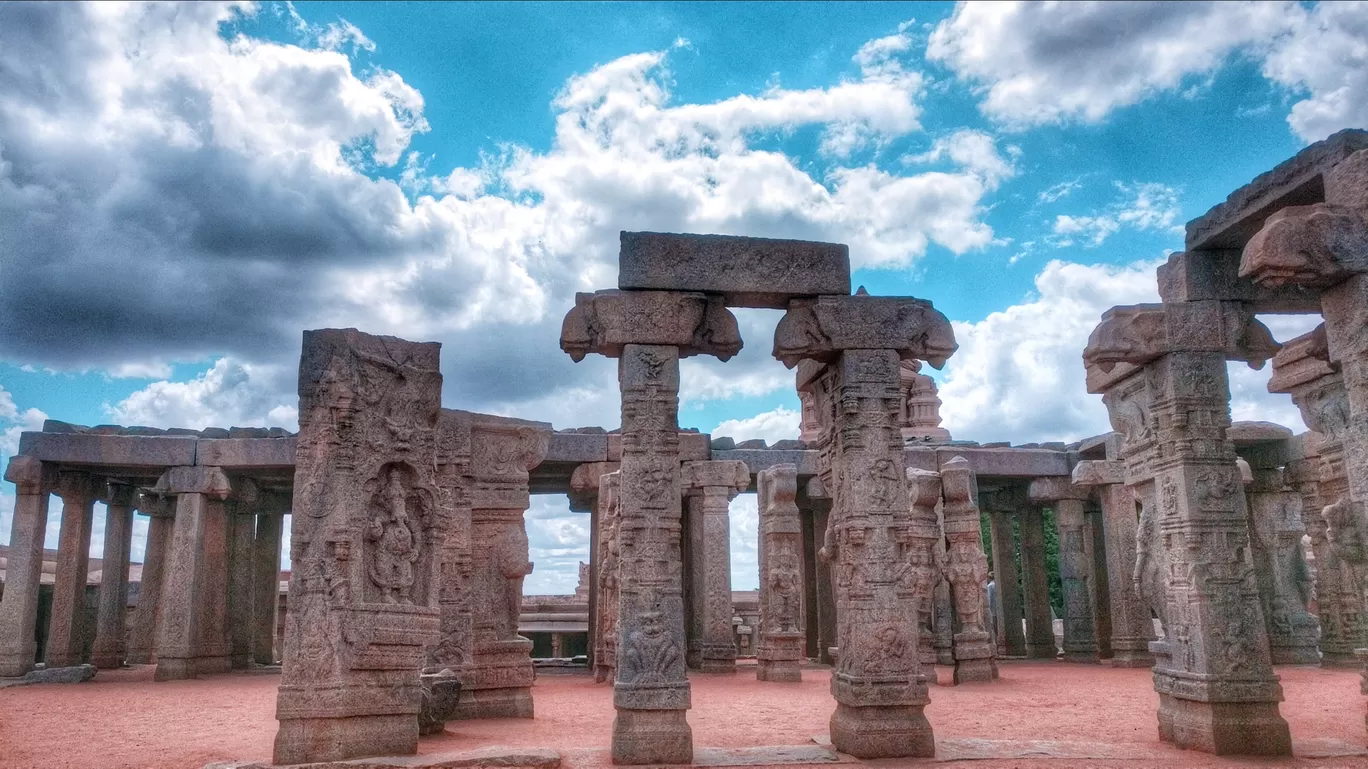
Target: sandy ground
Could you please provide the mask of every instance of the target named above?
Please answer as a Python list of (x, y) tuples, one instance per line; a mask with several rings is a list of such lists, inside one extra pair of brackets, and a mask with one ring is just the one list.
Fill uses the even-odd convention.
[[(1282, 709), (1301, 758), (1290, 760), (1219, 759), (1158, 743), (1154, 715), (1157, 702), (1148, 671), (1050, 662), (1003, 662), (1001, 679), (991, 684), (933, 687), (926, 713), (938, 737), (939, 767), (1182, 766), (1368, 766), (1368, 757), (1341, 755), (1365, 745), (1364, 704), (1356, 672), (1302, 667), (1279, 668), (1286, 696)], [(150, 665), (103, 673), (85, 684), (52, 684), (0, 689), (0, 767), (187, 768), (227, 759), (269, 760), (276, 724), (273, 717), (277, 674), (241, 673), (181, 682), (153, 683)], [(832, 706), (826, 669), (805, 670), (801, 684), (760, 684), (746, 668), (735, 676), (694, 675), (690, 721), (698, 748), (805, 745), (826, 732)], [(494, 745), (557, 748), (571, 769), (607, 766), (613, 712), (610, 686), (593, 684), (587, 675), (543, 673), (535, 686), (536, 719), (451, 722), (446, 733), (422, 739), (420, 753), (440, 753)], [(947, 760), (964, 754), (966, 744), (987, 755), (972, 761)], [(890, 760), (871, 763), (894, 766), (920, 762)], [(949, 682), (949, 670), (938, 668), (941, 683)], [(1033, 758), (1008, 758), (1035, 749)], [(1039, 740), (1062, 741), (1052, 747)]]

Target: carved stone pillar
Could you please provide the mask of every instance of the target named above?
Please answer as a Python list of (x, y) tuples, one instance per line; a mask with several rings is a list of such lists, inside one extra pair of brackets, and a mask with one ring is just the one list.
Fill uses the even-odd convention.
[(1147, 647), (1154, 638), (1151, 611), (1132, 578), (1136, 561), (1136, 545), (1138, 526), (1137, 503), (1132, 491), (1124, 485), (1124, 464), (1118, 460), (1083, 460), (1075, 466), (1072, 479), (1075, 486), (1095, 488), (1101, 499), (1103, 534), (1105, 541), (1107, 571), (1111, 577), (1108, 588), (1110, 602), (1112, 667), (1152, 668), (1154, 660)]
[(622, 398), (622, 451), (620, 475), (619, 568), (619, 653), (614, 690), (613, 761), (620, 764), (689, 763), (693, 757), (691, 730), (685, 717), (691, 698), (686, 673), (680, 541), (681, 517), (678, 416), (679, 357), (694, 354), (712, 354), (726, 361), (742, 347), (734, 317), (726, 310), (721, 297), (686, 292), (610, 290), (576, 295), (576, 304), (563, 321), (561, 346), (575, 361), (592, 352), (619, 359), (619, 382)]
[(1301, 519), (1300, 496), (1286, 486), (1281, 468), (1252, 468), (1253, 480), (1246, 491), (1250, 519), (1251, 551), (1258, 583), (1273, 664), (1315, 664), (1319, 662), (1318, 648), (1319, 622), (1309, 611), (1313, 588), (1310, 572), (1302, 551), (1302, 537), (1305, 533)]
[[(902, 532), (907, 560), (898, 566), (908, 569), (901, 579), (913, 586), (918, 637), (919, 661), (922, 665), (936, 665), (935, 615), (937, 611), (937, 587), (945, 584), (942, 579), (944, 555), (944, 533), (938, 510), (942, 503), (942, 483), (940, 473), (909, 467), (906, 471), (910, 502), (909, 526)], [(928, 669), (928, 678), (933, 677)]]
[(1049, 598), (1049, 586), (1045, 560), (1044, 526), (1042, 513), (1038, 507), (1030, 506), (1021, 511), (1019, 523), (1020, 531), (1020, 552), (1022, 565), (1025, 608), (1027, 657), (1038, 659), (1055, 659), (1058, 651), (1053, 630), (1052, 613)]
[[(1249, 526), (1233, 446), (1225, 434), (1230, 421), (1226, 359), (1247, 360), (1258, 366), (1271, 357), (1277, 346), (1267, 331), (1241, 304), (1210, 301), (1114, 308), (1105, 313), (1084, 354), (1085, 363), (1106, 374), (1120, 364), (1143, 367), (1142, 380), (1153, 410), (1145, 416), (1143, 429), (1152, 432), (1160, 450), (1151, 458), (1157, 490), (1157, 526), (1168, 563), (1166, 641), (1156, 643), (1155, 687), (1160, 696), (1159, 725), (1160, 738), (1183, 747), (1221, 754), (1290, 754), (1289, 727), (1277, 711), (1283, 693), (1272, 670), (1265, 627), (1249, 550)], [(1091, 375), (1089, 390), (1106, 389)]]
[(1092, 563), (1088, 556), (1085, 539), (1085, 501), (1088, 495), (1087, 488), (1074, 486), (1068, 477), (1037, 478), (1030, 484), (1029, 495), (1032, 502), (1053, 506), (1059, 542), (1059, 567), (1064, 603), (1064, 660), (1074, 662), (1095, 663), (1099, 661), (1091, 601)]
[(599, 584), (603, 558), (601, 493), (602, 477), (607, 473), (616, 471), (619, 467), (618, 463), (596, 462), (577, 465), (571, 476), (569, 497), (571, 510), (590, 513), (590, 559), (587, 578), (580, 581), (588, 586), (589, 621), (587, 639), (587, 652), (588, 664), (591, 670), (597, 670), (597, 654), (602, 642), (598, 631), (601, 608)]
[(37, 647), (35, 633), (37, 618), (44, 540), (47, 525), (49, 492), (55, 474), (51, 468), (32, 457), (17, 455), (10, 458), (4, 478), (15, 485), (17, 493), (11, 530), (5, 588), (0, 601), (0, 676), (21, 676), (33, 668), (36, 662)]
[(831, 502), (818, 478), (808, 480), (804, 494), (800, 495), (798, 502), (801, 516), (811, 517), (814, 540), (814, 558), (812, 562), (813, 600), (810, 610), (815, 616), (817, 640), (817, 659), (821, 664), (834, 665), (831, 649), (836, 646), (836, 611), (830, 562), (819, 556), (824, 536), (830, 521)]
[[(997, 637), (1000, 656), (1023, 657), (1027, 654), (1026, 640), (1023, 627), (1022, 598), (1012, 523), (1012, 512), (1006, 509), (992, 509), (989, 513), (993, 554), (993, 567), (997, 598)], [(997, 505), (1003, 505), (1002, 493), (991, 496)]]
[[(802, 528), (797, 505), (797, 467), (791, 464), (780, 464), (757, 473), (759, 523), (760, 611), (757, 679), (762, 681), (801, 682), (805, 617), (803, 601)], [(742, 465), (741, 474), (747, 473)]]
[(231, 669), (249, 669), (252, 664), (253, 615), (255, 604), (254, 594), (254, 553), (256, 514), (260, 506), (262, 494), (251, 479), (243, 478), (238, 483), (232, 499), (226, 503), (227, 517), (227, 558), (228, 574), (226, 604), (227, 632), (229, 647), (229, 660)]
[(128, 644), (127, 659), (130, 664), (147, 664), (154, 661), (159, 634), (159, 621), (165, 570), (171, 543), (174, 522), (175, 500), (144, 492), (139, 495), (138, 510), (149, 517), (148, 531), (137, 604), (135, 608)]
[(200, 672), (209, 672), (200, 665), (204, 653), (204, 605), (207, 601), (209, 559), (212, 555), (208, 548), (207, 533), (209, 519), (223, 520), (222, 502), (231, 491), (229, 481), (220, 469), (212, 467), (178, 467), (170, 470), (160, 478), (154, 490), (157, 495), (175, 498), (176, 509), (173, 528), (161, 594), (155, 679), (161, 681), (193, 678)]
[(106, 521), (102, 559), (102, 570), (97, 617), (97, 626), (92, 655), (92, 663), (101, 669), (114, 669), (123, 666), (127, 646), (125, 635), (125, 612), (128, 590), (128, 571), (132, 532), (134, 492), (133, 487), (119, 484), (109, 484), (107, 495)]
[(619, 543), (620, 524), (620, 473), (616, 470), (600, 476), (599, 507), (599, 537), (600, 567), (596, 576), (598, 591), (597, 613), (594, 626), (595, 634), (594, 677), (597, 684), (612, 680), (615, 676), (619, 635), (621, 558)]
[(524, 578), (533, 571), (523, 515), (529, 504), (529, 471), (541, 462), (547, 450), (551, 429), (550, 424), (472, 414), (472, 469), (471, 528), (474, 641), (471, 669), (463, 684), (457, 718), (533, 718), (531, 641), (517, 634)]
[(983, 552), (980, 511), (974, 499), (976, 482), (967, 460), (958, 456), (940, 466), (944, 501), (944, 529), (948, 546), (945, 573), (952, 590), (957, 627), (954, 637), (954, 683), (990, 681), (997, 677), (994, 645), (988, 627), (989, 617), (985, 603), (988, 574), (987, 558)]
[[(472, 413), (444, 408), (439, 413), (436, 435), (436, 478), (439, 506), (448, 516), (448, 528), (439, 548), (439, 574), (438, 605), (440, 617), (440, 635), (437, 644), (426, 651), (424, 674), (445, 676), (444, 670), (456, 674), (463, 688), (472, 682), (474, 634), (474, 610), (472, 532)], [(461, 713), (459, 700), (447, 715), (451, 720), (470, 715)]]
[(440, 551), (451, 527), (451, 512), (440, 507), (436, 473), (436, 444), (441, 388), (438, 345), (370, 335), (351, 329), (305, 331), (300, 366), (300, 421), (292, 509), (291, 570), (281, 679), (277, 700), (274, 764), (339, 761), (364, 756), (414, 754), (417, 748), (422, 689), (420, 677), (427, 649), (440, 640)]
[(234, 626), (229, 613), (231, 558), (230, 516), (227, 501), (211, 496), (205, 496), (202, 515), (202, 557), (200, 563), (202, 575), (198, 594), (197, 607), (199, 611), (196, 672), (202, 674), (224, 673), (231, 669), (232, 636)]
[(274, 645), (278, 616), (281, 551), (281, 539), (283, 524), (283, 512), (259, 512), (255, 517), (254, 543), (252, 549), (252, 619), (251, 650), (254, 663), (261, 665), (274, 665), (277, 659)]
[[(682, 487), (688, 503), (687, 534), (692, 564), (688, 594), (690, 601), (688, 615), (692, 626), (687, 633), (687, 656), (690, 666), (705, 672), (735, 673), (736, 648), (732, 623), (729, 504), (732, 498), (750, 486), (749, 473), (744, 463), (736, 460), (686, 462), (682, 469)], [(760, 508), (761, 532), (761, 609), (763, 615), (765, 598), (764, 565), (764, 507)], [(763, 626), (762, 622), (761, 656), (764, 650)]]
[(1093, 613), (1093, 626), (1101, 660), (1110, 660), (1114, 656), (1111, 644), (1112, 630), (1110, 595), (1110, 585), (1101, 512), (1091, 500), (1086, 511), (1084, 531), (1085, 547), (1092, 577), (1090, 584), (1090, 594)]
[(59, 545), (46, 656), (47, 667), (61, 667), (82, 664), (84, 660), (85, 618), (85, 595), (88, 576), (88, 557), (93, 519), (93, 503), (102, 492), (95, 479), (83, 473), (62, 471), (59, 476), (56, 492), (63, 500)]

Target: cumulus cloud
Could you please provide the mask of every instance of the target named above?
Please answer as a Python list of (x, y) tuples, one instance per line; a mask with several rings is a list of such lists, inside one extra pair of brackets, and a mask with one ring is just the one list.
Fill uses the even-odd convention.
[(529, 541), (529, 555), (534, 564), (534, 572), (524, 580), (524, 595), (548, 595), (573, 593), (578, 580), (578, 563), (589, 563), (590, 531), (590, 516), (586, 513), (570, 512), (567, 498), (560, 495), (540, 495), (534, 497), (525, 518)]
[[(37, 408), (21, 408), (16, 402), (12, 394), (0, 385), (0, 474), (6, 466), (9, 460), (18, 450), (20, 436), (22, 432), (40, 430), (47, 415)], [(11, 530), (15, 500), (13, 484), (0, 483), (0, 535), (7, 544)]]
[(241, 426), (276, 426), (297, 429), (298, 415), (297, 406), (293, 399), (283, 399), (279, 393), (289, 391), (295, 371), (245, 363), (229, 358), (220, 358), (210, 369), (187, 382), (157, 381), (111, 406), (106, 404), (105, 411), (116, 424), (189, 428)]
[(802, 414), (798, 411), (781, 406), (775, 409), (761, 413), (749, 418), (724, 420), (711, 431), (711, 435), (732, 437), (738, 441), (760, 438), (771, 444), (781, 440), (798, 439)]
[(1282, 39), (1263, 63), (1263, 73), (1273, 81), (1305, 97), (1293, 105), (1287, 120), (1293, 130), (1306, 141), (1315, 141), (1343, 128), (1357, 128), (1368, 125), (1368, 48), (1363, 44), (1368, 37), (1368, 2), (1324, 2), (1301, 14), (1292, 34)]
[(759, 582), (758, 563), (758, 501), (755, 493), (742, 493), (732, 500), (729, 509), (731, 571), (733, 590), (757, 590)]
[(1056, 216), (1052, 228), (1051, 242), (1058, 247), (1069, 247), (1080, 243), (1087, 247), (1096, 247), (1124, 228), (1142, 231), (1166, 231), (1172, 234), (1181, 234), (1182, 229), (1177, 223), (1181, 213), (1178, 190), (1167, 185), (1156, 183), (1141, 183), (1130, 185), (1117, 182), (1116, 187), (1122, 198), (1109, 206), (1105, 212), (1091, 215), (1076, 215), (1060, 214)]

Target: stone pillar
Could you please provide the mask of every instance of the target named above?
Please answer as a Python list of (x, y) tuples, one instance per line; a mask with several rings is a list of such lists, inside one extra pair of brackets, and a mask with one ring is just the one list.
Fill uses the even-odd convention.
[[(1277, 712), (1282, 693), (1269, 659), (1268, 642), (1249, 550), (1248, 518), (1233, 446), (1225, 434), (1230, 422), (1226, 359), (1246, 360), (1257, 366), (1272, 357), (1278, 345), (1242, 304), (1196, 301), (1165, 305), (1143, 305), (1110, 309), (1091, 336), (1083, 357), (1087, 365), (1107, 375), (1119, 364), (1144, 367), (1141, 378), (1150, 408), (1134, 431), (1146, 430), (1160, 447), (1151, 460), (1157, 491), (1157, 526), (1168, 565), (1166, 639), (1151, 646), (1156, 656), (1155, 687), (1160, 696), (1159, 737), (1178, 746), (1220, 754), (1288, 755), (1292, 749), (1287, 724)], [(1096, 393), (1110, 388), (1090, 373), (1089, 389)]]
[[(619, 654), (614, 687), (613, 762), (623, 764), (689, 763), (693, 757), (691, 730), (686, 719), (691, 694), (686, 675), (680, 539), (681, 519), (678, 417), (679, 357), (710, 353), (726, 361), (742, 347), (736, 323), (720, 297), (688, 292), (610, 290), (576, 295), (576, 305), (564, 319), (560, 346), (577, 362), (590, 352), (618, 358), (622, 408), (619, 543)], [(643, 259), (643, 252), (630, 249), (624, 234), (624, 258)]]
[(440, 345), (364, 334), (353, 329), (329, 329), (304, 332), (300, 369), (300, 421), (291, 512), (291, 572), (280, 685), (278, 689), (273, 764), (329, 762), (376, 755), (411, 755), (417, 751), (422, 693), (421, 674), (427, 650), (440, 641), (441, 549), (452, 523), (436, 478), (436, 441), (441, 399)]
[(1088, 494), (1086, 487), (1074, 486), (1068, 477), (1036, 478), (1030, 485), (1029, 494), (1031, 502), (1053, 506), (1059, 542), (1059, 566), (1064, 602), (1064, 660), (1074, 662), (1098, 663), (1098, 648), (1094, 626), (1091, 595), (1092, 565), (1087, 552), (1084, 527), (1086, 522), (1084, 504)]
[(1319, 622), (1309, 611), (1313, 588), (1310, 572), (1302, 551), (1302, 537), (1305, 533), (1301, 520), (1300, 497), (1285, 485), (1283, 471), (1277, 467), (1252, 467), (1253, 481), (1246, 490), (1251, 538), (1251, 550), (1269, 641), (1272, 664), (1318, 664), (1320, 656), (1318, 650)]
[(1110, 583), (1107, 564), (1102, 518), (1099, 510), (1090, 502), (1086, 513), (1084, 531), (1085, 547), (1092, 577), (1090, 584), (1090, 595), (1093, 612), (1093, 622), (1100, 660), (1110, 660), (1113, 656), (1113, 650), (1111, 646), (1112, 628), (1110, 605)]
[(1154, 637), (1150, 609), (1132, 578), (1136, 561), (1136, 543), (1138, 527), (1137, 504), (1133, 492), (1123, 484), (1125, 466), (1118, 460), (1083, 460), (1076, 465), (1073, 472), (1073, 482), (1076, 486), (1096, 488), (1101, 499), (1103, 535), (1105, 539), (1106, 566), (1110, 577), (1108, 593), (1110, 601), (1112, 667), (1152, 668), (1154, 660), (1147, 647)]
[(596, 462), (577, 465), (571, 476), (569, 497), (571, 510), (590, 513), (590, 560), (587, 580), (588, 590), (589, 623), (587, 637), (587, 650), (588, 665), (591, 670), (597, 670), (597, 656), (601, 641), (598, 631), (600, 614), (602, 610), (600, 592), (600, 576), (602, 572), (603, 546), (601, 485), (603, 476), (618, 469), (618, 463)]
[(254, 550), (256, 514), (261, 504), (262, 494), (251, 479), (245, 478), (238, 483), (233, 500), (226, 504), (228, 532), (228, 574), (226, 611), (230, 669), (248, 669), (252, 666), (253, 613), (256, 602), (254, 596)]
[(135, 608), (128, 644), (127, 659), (130, 664), (147, 664), (153, 662), (159, 631), (159, 620), (165, 568), (171, 541), (174, 521), (174, 500), (147, 493), (140, 493), (137, 509), (150, 517), (137, 604)]
[(197, 602), (199, 611), (196, 668), (197, 674), (214, 674), (228, 672), (231, 668), (233, 621), (229, 614), (230, 582), (233, 567), (231, 547), (229, 509), (226, 501), (210, 495), (204, 498), (202, 517), (202, 554), (200, 564), (202, 573)]
[(993, 567), (998, 602), (998, 647), (1002, 656), (1023, 657), (1027, 654), (1026, 640), (1022, 622), (1022, 597), (1016, 558), (1011, 512), (999, 509), (989, 511), (993, 554)]
[[(818, 479), (810, 479), (807, 485), (807, 493), (799, 499), (800, 514), (812, 516), (815, 549), (812, 573), (814, 602), (811, 609), (816, 615), (818, 661), (823, 664), (835, 665), (831, 650), (836, 644), (836, 616), (835, 599), (831, 577), (830, 563), (819, 555), (823, 537), (829, 525), (831, 501)], [(814, 490), (819, 491), (819, 495), (813, 496)]]
[[(684, 463), (682, 471), (682, 489), (687, 496), (689, 552), (693, 561), (688, 594), (691, 605), (688, 613), (692, 626), (687, 633), (687, 656), (690, 666), (707, 673), (735, 673), (736, 647), (732, 626), (729, 503), (736, 495), (750, 487), (750, 475), (744, 463), (736, 460), (722, 461), (697, 461)], [(765, 584), (762, 576), (760, 588), (763, 613)], [(761, 507), (761, 527), (763, 532), (764, 511)], [(760, 544), (763, 559), (763, 533)]]
[[(210, 565), (206, 562), (214, 556), (209, 539), (210, 519), (223, 520), (222, 502), (231, 491), (228, 479), (220, 469), (212, 467), (177, 467), (170, 470), (160, 478), (154, 490), (156, 494), (175, 498), (176, 509), (171, 541), (161, 590), (155, 680), (161, 681), (194, 678), (199, 672), (209, 672), (211, 666), (201, 666), (205, 653), (205, 604), (209, 602)], [(220, 644), (214, 651), (223, 651), (220, 638)]]
[(49, 668), (77, 665), (84, 663), (85, 596), (88, 574), (88, 556), (93, 518), (93, 504), (101, 491), (92, 477), (83, 473), (61, 471), (56, 492), (63, 500), (58, 556), (47, 645), (46, 663)]
[(1049, 588), (1045, 562), (1043, 517), (1039, 508), (1032, 506), (1022, 510), (1019, 522), (1020, 538), (1020, 552), (1022, 565), (1025, 608), (1027, 657), (1040, 659), (1055, 659), (1058, 652), (1055, 641), (1049, 597)]
[(791, 464), (779, 464), (757, 474), (759, 522), (759, 606), (760, 610), (757, 679), (762, 681), (785, 682), (801, 682), (805, 618), (803, 589), (802, 548), (802, 527), (796, 502), (797, 490), (797, 467)]
[(551, 644), (551, 657), (556, 658), (562, 657), (562, 634), (558, 633), (552, 633), (550, 638)]
[[(430, 676), (448, 677), (445, 670), (455, 674), (462, 688), (471, 682), (473, 673), (474, 619), (472, 532), (472, 413), (441, 408), (438, 418), (436, 438), (436, 482), (438, 489), (439, 508), (448, 519), (446, 533), (438, 548), (440, 583), (438, 590), (438, 601), (440, 633), (438, 643), (426, 650), (424, 670), (425, 681), (437, 681)], [(459, 698), (454, 709), (445, 715), (450, 719), (462, 717)]]
[[(907, 559), (899, 563), (899, 568), (906, 569), (900, 580), (911, 585), (914, 595), (920, 665), (933, 666), (937, 663), (936, 655), (935, 616), (940, 610), (937, 599), (937, 588), (947, 585), (942, 579), (942, 566), (944, 562), (944, 532), (938, 512), (942, 503), (942, 483), (940, 473), (909, 467), (906, 471), (910, 505), (909, 526), (902, 532)], [(926, 678), (934, 678), (934, 666), (926, 669)]]
[(127, 646), (125, 635), (125, 616), (128, 588), (128, 569), (132, 534), (134, 489), (130, 486), (110, 483), (107, 494), (106, 522), (102, 558), (102, 570), (97, 617), (97, 626), (91, 662), (101, 669), (119, 668), (123, 665)]
[(517, 634), (524, 578), (533, 571), (523, 515), (530, 503), (528, 471), (540, 463), (547, 452), (551, 430), (550, 424), (476, 414), (472, 416), (472, 472), (471, 523), (474, 642), (471, 667), (464, 678), (457, 718), (533, 718), (532, 684), (535, 672), (530, 658), (533, 642)]
[(48, 516), (49, 490), (54, 480), (52, 469), (33, 457), (18, 455), (11, 457), (5, 472), (5, 480), (15, 485), (17, 491), (10, 538), (5, 587), (0, 602), (0, 677), (21, 676), (33, 668), (36, 662), (37, 646), (35, 637), (44, 541)]
[(600, 514), (599, 535), (600, 568), (597, 575), (598, 591), (597, 615), (594, 626), (595, 644), (594, 678), (596, 683), (614, 680), (617, 663), (620, 606), (619, 591), (621, 569), (619, 539), (620, 506), (619, 502), (620, 474), (617, 470), (601, 475), (598, 501)]
[(967, 460), (957, 456), (940, 466), (944, 504), (944, 529), (948, 547), (945, 569), (946, 578), (951, 588), (957, 622), (954, 637), (954, 684), (990, 681), (997, 677), (994, 645), (988, 627), (989, 618), (985, 603), (988, 574), (987, 558), (983, 552), (980, 511), (974, 499), (976, 482)]
[(256, 526), (252, 551), (252, 624), (251, 647), (253, 661), (259, 665), (274, 665), (277, 659), (274, 644), (277, 621), (281, 556), (281, 539), (283, 524), (283, 514), (272, 512), (260, 512), (255, 517)]

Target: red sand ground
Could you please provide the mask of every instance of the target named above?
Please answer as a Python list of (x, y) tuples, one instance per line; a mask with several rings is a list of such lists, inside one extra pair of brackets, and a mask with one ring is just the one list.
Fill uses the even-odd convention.
[[(0, 767), (196, 768), (210, 761), (230, 759), (269, 760), (276, 724), (273, 717), (278, 676), (271, 674), (230, 674), (183, 682), (153, 683), (150, 665), (128, 670), (101, 672), (93, 682), (73, 685), (41, 685), (0, 689)], [(939, 739), (1065, 740), (1126, 745), (1150, 756), (1142, 760), (1063, 760), (1056, 758), (938, 762), (937, 767), (1182, 766), (1367, 766), (1367, 757), (1282, 760), (1222, 759), (1172, 748), (1157, 741), (1154, 715), (1157, 702), (1149, 671), (1049, 662), (1004, 662), (1001, 679), (991, 684), (933, 687), (926, 713)], [(696, 746), (725, 748), (811, 744), (812, 736), (825, 733), (832, 708), (826, 669), (805, 670), (802, 684), (760, 684), (746, 667), (736, 676), (693, 676), (693, 708), (689, 714)], [(594, 684), (585, 674), (547, 674), (540, 676), (535, 688), (537, 718), (448, 723), (448, 733), (422, 739), (421, 753), (456, 751), (491, 745), (560, 749), (570, 769), (606, 766), (613, 712), (610, 686)], [(1311, 744), (1365, 745), (1364, 704), (1356, 672), (1291, 666), (1279, 669), (1287, 700), (1281, 710), (1303, 755)], [(905, 765), (909, 760), (888, 760), (875, 765)], [(941, 682), (948, 682), (948, 670), (940, 667)]]

